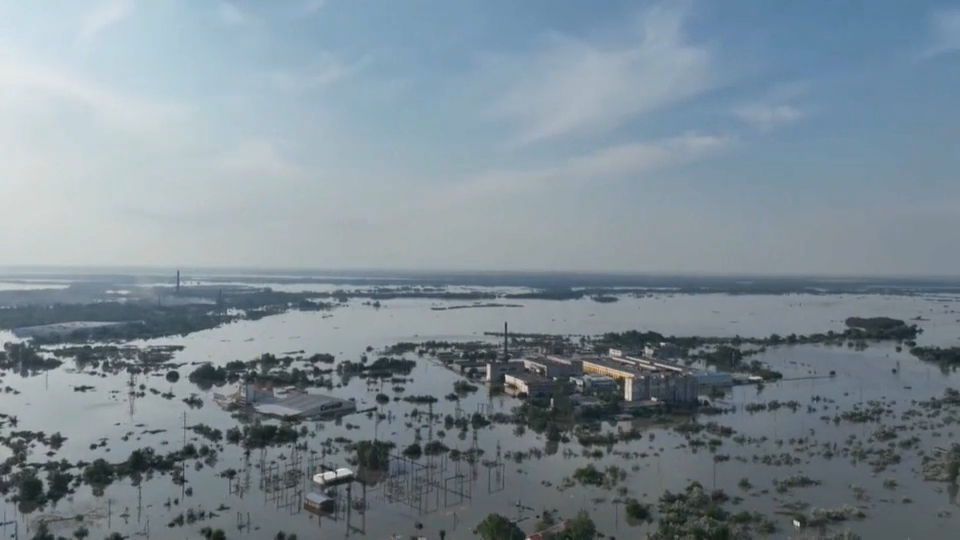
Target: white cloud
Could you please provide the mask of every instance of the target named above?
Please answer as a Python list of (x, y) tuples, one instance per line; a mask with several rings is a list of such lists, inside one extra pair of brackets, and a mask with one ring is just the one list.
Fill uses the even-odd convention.
[(750, 104), (738, 107), (732, 111), (733, 115), (741, 121), (762, 131), (768, 131), (803, 120), (805, 114), (795, 106), (788, 105)]
[(10, 54), (0, 53), (0, 90), (4, 90), (4, 96), (32, 100), (47, 97), (81, 105), (91, 110), (100, 118), (121, 127), (138, 130), (150, 130), (187, 117), (188, 109), (178, 104), (151, 101), (114, 92), (61, 68), (54, 68)]
[(613, 146), (562, 161), (558, 164), (538, 168), (493, 170), (476, 176), (425, 198), (426, 205), (433, 207), (445, 208), (455, 204), (474, 204), (480, 199), (521, 194), (574, 184), (589, 184), (640, 176), (670, 166), (705, 158), (725, 149), (737, 141), (731, 137), (691, 133), (686, 135), (649, 142), (636, 142)]
[(233, 26), (242, 25), (250, 21), (248, 14), (244, 12), (241, 8), (234, 3), (226, 0), (220, 0), (218, 7), (218, 15), (221, 21), (225, 24)]
[(927, 58), (950, 53), (960, 51), (960, 9), (944, 9), (931, 14), (929, 44), (926, 49), (923, 56)]
[(133, 12), (133, 5), (132, 0), (103, 0), (96, 7), (82, 18), (80, 25), (79, 38), (82, 43), (88, 43), (94, 40), (98, 35), (126, 19)]
[(304, 174), (305, 170), (297, 164), (289, 160), (284, 156), (276, 143), (263, 139), (245, 140), (212, 160), (213, 171), (219, 174), (238, 179), (267, 178), (278, 180), (297, 178)]
[(793, 83), (776, 87), (765, 97), (759, 101), (734, 107), (730, 112), (733, 117), (746, 124), (763, 132), (768, 132), (800, 121), (808, 116), (808, 111), (790, 102), (804, 95), (809, 91), (810, 85), (806, 83)]
[(685, 13), (672, 6), (651, 9), (642, 14), (635, 37), (627, 43), (600, 45), (573, 37), (552, 34), (535, 50), (523, 55), (486, 55), (476, 81), (490, 81), (505, 91), (486, 112), (490, 118), (508, 120), (519, 128), (518, 142), (522, 144), (573, 135), (595, 134), (616, 128), (636, 116), (669, 106), (702, 93), (715, 85), (714, 54), (710, 48), (689, 43), (682, 32)]
[(327, 2), (326, 0), (308, 0), (303, 4), (302, 9), (303, 13), (307, 15), (312, 15), (317, 13), (323, 9), (326, 6)]
[(370, 65), (372, 57), (368, 55), (352, 62), (346, 61), (338, 55), (331, 52), (322, 52), (313, 66), (302, 70), (288, 70), (276, 71), (270, 74), (269, 78), (273, 85), (282, 90), (295, 92), (320, 90), (352, 77)]

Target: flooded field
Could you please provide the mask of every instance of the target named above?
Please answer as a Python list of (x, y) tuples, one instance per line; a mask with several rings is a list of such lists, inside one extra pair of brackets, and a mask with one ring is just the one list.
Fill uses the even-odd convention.
[[(630, 441), (585, 447), (577, 438), (551, 445), (544, 437), (507, 423), (451, 429), (446, 419), (511, 412), (520, 401), (481, 389), (454, 402), (443, 398), (461, 378), (428, 357), (420, 358), (403, 385), (332, 375), (336, 387), (325, 393), (356, 400), (359, 409), (377, 408), (329, 422), (306, 422), (300, 443), (245, 452), (239, 445), (210, 441), (184, 426), (205, 424), (225, 432), (239, 422), (213, 403), (213, 394), (234, 387), (201, 389), (186, 378), (196, 363), (255, 359), (265, 353), (332, 353), (340, 363), (403, 341), (477, 341), (509, 321), (512, 332), (587, 335), (636, 329), (686, 336), (754, 336), (805, 334), (839, 329), (849, 316), (887, 316), (909, 320), (924, 329), (917, 344), (946, 347), (960, 344), (960, 305), (957, 297), (661, 295), (604, 303), (590, 301), (510, 301), (521, 306), (432, 311), (444, 302), (428, 300), (388, 300), (378, 309), (355, 300), (330, 312), (291, 312), (254, 321), (244, 321), (182, 337), (133, 343), (137, 345), (181, 345), (170, 364), (179, 365), (180, 379), (170, 383), (162, 369), (153, 374), (104, 376), (103, 370), (66, 363), (60, 368), (24, 376), (9, 371), (2, 374), (0, 412), (17, 420), (17, 426), (3, 425), (0, 435), (23, 429), (67, 437), (57, 451), (35, 442), (25, 458), (29, 464), (53, 460), (122, 462), (137, 448), (152, 447), (159, 453), (206, 445), (217, 455), (187, 462), (180, 486), (170, 474), (147, 475), (138, 483), (118, 478), (101, 493), (81, 484), (73, 494), (31, 512), (8, 500), (0, 512), (13, 522), (0, 533), (11, 538), (15, 526), (24, 537), (44, 518), (53, 532), (70, 538), (81, 525), (96, 539), (115, 531), (131, 537), (195, 538), (202, 527), (222, 528), (229, 538), (271, 538), (281, 530), (303, 538), (365, 536), (378, 539), (419, 534), (434, 539), (444, 529), (450, 539), (473, 538), (472, 529), (492, 511), (517, 519), (528, 532), (542, 509), (554, 509), (567, 518), (586, 508), (602, 533), (620, 538), (641, 538), (657, 525), (628, 523), (621, 500), (629, 496), (654, 505), (665, 491), (682, 491), (691, 480), (743, 499), (729, 509), (762, 512), (778, 525), (771, 538), (786, 538), (796, 534), (785, 509), (855, 507), (865, 516), (838, 524), (830, 530), (850, 529), (866, 538), (952, 538), (960, 525), (955, 490), (945, 483), (923, 481), (922, 457), (956, 441), (958, 410), (922, 408), (917, 404), (960, 387), (960, 377), (920, 361), (891, 344), (873, 344), (861, 352), (845, 346), (800, 346), (771, 348), (757, 357), (785, 375), (783, 382), (734, 388), (712, 402), (725, 413), (697, 418), (700, 424), (715, 423), (708, 431), (693, 434), (642, 420), (603, 423), (604, 433), (640, 432)], [(348, 466), (341, 442), (374, 439), (394, 441), (398, 452), (412, 442), (437, 440), (462, 455), (483, 453), (476, 461), (429, 456), (404, 465), (401, 481), (381, 481), (367, 487), (366, 500), (338, 520), (319, 519), (302, 510), (301, 497), (307, 483), (303, 474), (318, 471), (319, 465)], [(573, 471), (590, 464), (611, 474), (603, 486), (572, 485)], [(420, 467), (431, 467), (435, 487), (425, 488), (416, 480)], [(431, 405), (403, 402), (400, 398), (421, 395), (441, 398)], [(869, 421), (842, 414), (854, 410), (871, 412)], [(0, 461), (11, 456), (11, 449), (0, 446)], [(0, 333), (0, 341), (14, 341), (10, 333)], [(194, 393), (203, 402), (183, 402)], [(381, 392), (392, 401), (378, 404)]]

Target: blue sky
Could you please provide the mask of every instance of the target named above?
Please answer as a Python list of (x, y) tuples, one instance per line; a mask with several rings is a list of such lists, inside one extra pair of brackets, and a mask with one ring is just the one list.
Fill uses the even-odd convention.
[(537, 0), (275, 1), (108, 0), (101, 2), (0, 2), (0, 201), (0, 264), (183, 265), (338, 268), (529, 269), (674, 272), (956, 275), (960, 259), (960, 9), (955, 2), (876, 0), (869, 2), (673, 1), (669, 2)]

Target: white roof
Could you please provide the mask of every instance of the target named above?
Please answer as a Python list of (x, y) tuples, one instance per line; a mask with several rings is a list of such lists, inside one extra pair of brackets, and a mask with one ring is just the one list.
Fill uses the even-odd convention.
[(254, 407), (255, 411), (263, 414), (282, 417), (289, 417), (301, 415), (303, 411), (275, 404), (259, 404)]
[(321, 486), (339, 481), (351, 479), (354, 475), (353, 471), (347, 468), (339, 468), (339, 469), (316, 474), (313, 478), (314, 483)]
[(334, 500), (333, 498), (319, 493), (311, 492), (304, 495), (304, 500), (308, 501), (317, 505), (323, 505), (323, 504)]

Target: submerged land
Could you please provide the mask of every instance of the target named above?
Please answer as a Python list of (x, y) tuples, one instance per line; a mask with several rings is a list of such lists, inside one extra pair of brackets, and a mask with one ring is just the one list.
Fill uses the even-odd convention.
[[(960, 284), (947, 280), (857, 280), (504, 274), (306, 275), (183, 274), (180, 282), (158, 273), (11, 273), (0, 278), (0, 393), (0, 486), (9, 529), (29, 538), (240, 537), (345, 536), (501, 539), (552, 529), (555, 538), (620, 538), (945, 537), (955, 528), (960, 454), (953, 427), (960, 418)], [(621, 368), (632, 357), (659, 383), (723, 372), (732, 375), (730, 384), (700, 384), (692, 396), (647, 388), (649, 399), (628, 400), (625, 391), (633, 372), (598, 390), (577, 386), (565, 367), (561, 376), (531, 372), (520, 360), (579, 364)], [(247, 387), (294, 392), (282, 404), (313, 397), (348, 406), (350, 413), (280, 419), (232, 396)], [(326, 492), (332, 507), (312, 514), (307, 500), (314, 473), (348, 467), (357, 479)], [(668, 372), (645, 364), (669, 349)], [(517, 377), (487, 375), (514, 364)]]

